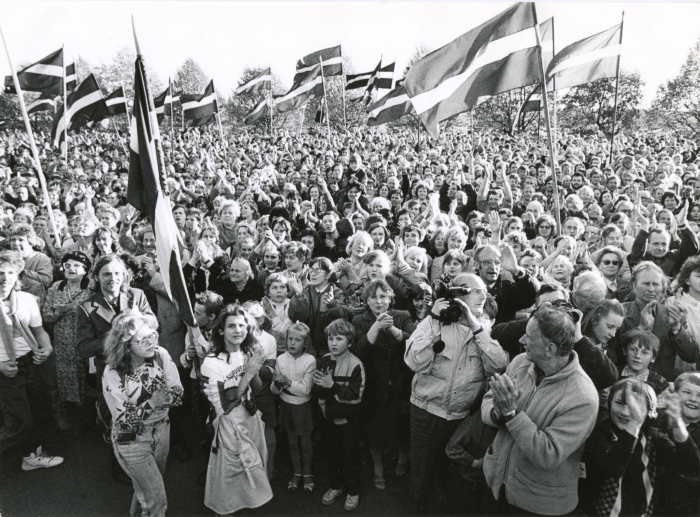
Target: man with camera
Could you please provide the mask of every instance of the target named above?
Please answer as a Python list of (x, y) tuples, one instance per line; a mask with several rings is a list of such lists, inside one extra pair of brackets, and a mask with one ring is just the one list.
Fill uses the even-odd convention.
[(447, 441), (459, 424), (479, 402), (487, 387), (487, 378), (504, 370), (507, 364), (507, 355), (496, 341), (492, 340), (480, 322), (487, 295), (487, 287), (477, 275), (463, 273), (453, 279), (444, 297), (436, 300), (431, 312), (418, 326), (407, 342), (407, 348), (404, 357), (406, 363), (415, 373), (412, 385), (411, 402), (411, 447), (410, 451), (411, 481), (414, 509), (419, 513), (425, 513), (432, 481), (434, 466), (440, 452), (444, 450)]

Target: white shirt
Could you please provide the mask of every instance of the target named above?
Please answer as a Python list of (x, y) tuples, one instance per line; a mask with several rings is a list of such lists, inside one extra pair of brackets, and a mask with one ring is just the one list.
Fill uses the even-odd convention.
[[(20, 291), (15, 293), (17, 297), (17, 306), (16, 315), (19, 321), (26, 324), (28, 327), (33, 328), (42, 326), (42, 319), (38, 304), (37, 297), (30, 293)], [(30, 352), (31, 348), (17, 328), (13, 328), (13, 344), (15, 351), (16, 358), (20, 358)], [(0, 304), (0, 308), (8, 324), (12, 324), (12, 320), (9, 314), (9, 299), (7, 305), (4, 301)], [(0, 362), (5, 362), (9, 360), (4, 346), (0, 346)]]

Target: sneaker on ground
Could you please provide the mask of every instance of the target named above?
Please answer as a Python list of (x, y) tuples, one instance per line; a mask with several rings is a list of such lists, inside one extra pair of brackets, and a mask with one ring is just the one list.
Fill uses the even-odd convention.
[(29, 455), (30, 456), (23, 457), (22, 465), (21, 467), (23, 471), (28, 471), (40, 468), (49, 468), (57, 466), (64, 462), (64, 458), (57, 456), (53, 456), (44, 451), (43, 452), (41, 446), (36, 452)]
[(339, 496), (343, 494), (343, 489), (336, 490), (334, 489), (330, 489), (322, 496), (322, 503), (325, 505), (332, 505), (336, 500)]
[(346, 497), (344, 508), (347, 511), (352, 511), (356, 509), (358, 507), (359, 503), (360, 496), (358, 495), (352, 495), (348, 494)]

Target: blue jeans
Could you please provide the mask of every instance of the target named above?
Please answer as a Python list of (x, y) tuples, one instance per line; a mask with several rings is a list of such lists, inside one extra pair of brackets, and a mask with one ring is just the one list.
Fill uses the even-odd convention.
[(117, 433), (113, 429), (112, 440), (116, 458), (133, 483), (134, 491), (130, 512), (131, 517), (160, 517), (165, 516), (167, 505), (167, 499), (163, 480), (169, 448), (170, 432), (170, 424), (168, 418), (154, 424), (144, 426), (142, 432), (137, 435), (134, 441), (123, 443), (117, 443)]

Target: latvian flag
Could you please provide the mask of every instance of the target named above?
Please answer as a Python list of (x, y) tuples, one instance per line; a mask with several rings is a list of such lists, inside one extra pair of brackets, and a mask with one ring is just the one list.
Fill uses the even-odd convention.
[(399, 86), (383, 97), (369, 107), (369, 113), (368, 126), (374, 126), (384, 124), (391, 121), (397, 120), (403, 116), (414, 111), (410, 100), (403, 86)]
[(197, 127), (215, 121), (216, 114), (218, 113), (218, 108), (214, 86), (213, 79), (212, 79), (203, 94), (185, 94), (181, 96), (181, 103), (184, 115), (185, 123), (185, 127)]
[[(392, 89), (393, 81), (393, 76), (395, 67), (395, 63), (392, 63), (381, 68), (375, 84), (378, 89)], [(367, 87), (369, 79), (376, 73), (373, 71), (360, 74), (348, 75), (346, 77), (347, 84), (345, 88), (347, 91)]]
[(324, 92), (322, 77), (321, 72), (321, 67), (318, 65), (307, 72), (303, 74), (297, 74), (295, 81), (291, 89), (284, 95), (275, 98), (275, 105), (280, 113), (288, 112), (303, 106), (308, 100), (323, 96)]
[(29, 115), (43, 111), (51, 111), (55, 112), (56, 104), (54, 99), (55, 95), (53, 94), (48, 94), (44, 93), (38, 98), (27, 106), (27, 111), (28, 115)]
[(271, 90), (271, 70), (269, 68), (264, 70), (250, 80), (240, 86), (235, 90), (235, 94), (239, 95), (264, 90)]
[(546, 74), (548, 79), (548, 90), (550, 80), (555, 79), (557, 90), (581, 85), (605, 78), (615, 77), (622, 46), (622, 26), (619, 24), (603, 32), (571, 44), (560, 51), (549, 64)]
[(373, 92), (376, 87), (375, 84), (381, 69), (381, 59), (372, 74), (368, 80), (366, 89), (363, 95), (363, 101), (367, 107), (371, 102)]
[(318, 105), (315, 117), (315, 122), (321, 124), (325, 124), (327, 116), (327, 112), (325, 100), (325, 95), (323, 98), (322, 96)]
[(470, 109), (477, 104), (479, 98), (493, 95), (539, 82), (539, 62), (541, 55), (537, 42), (535, 3), (517, 3), (499, 15), (463, 35), (447, 45), (429, 54), (414, 64), (406, 75), (404, 86), (416, 112), (432, 137), (437, 139), (439, 132), (439, 122)]
[(323, 75), (327, 77), (331, 76), (342, 75), (342, 64), (341, 45), (325, 49), (307, 55), (297, 62), (294, 80), (295, 83), (306, 73), (313, 70), (314, 67), (320, 64), (321, 60), (323, 61)]
[(521, 113), (538, 112), (542, 109), (542, 101), (541, 86), (539, 84), (533, 88), (519, 108), (515, 116), (512, 130), (512, 134), (514, 134), (518, 125)]
[(244, 124), (249, 125), (260, 119), (267, 111), (268, 106), (268, 102), (267, 98), (262, 98), (254, 107), (244, 118)]
[(126, 99), (124, 93), (123, 87), (119, 87), (113, 92), (105, 99), (109, 112), (110, 116), (114, 116), (120, 114), (127, 114), (127, 106)]
[[(109, 117), (109, 111), (102, 93), (93, 74), (90, 74), (67, 98), (68, 109), (67, 118), (67, 131), (75, 130), (86, 125), (91, 121), (98, 121)], [(64, 113), (64, 106), (60, 106), (54, 118), (51, 139), (54, 146), (61, 147), (64, 143), (64, 128), (66, 124)]]
[(180, 316), (187, 326), (196, 326), (184, 280), (178, 242), (179, 234), (173, 216), (169, 197), (164, 193), (163, 184), (165, 171), (163, 150), (153, 100), (149, 89), (142, 58), (138, 56), (135, 63), (134, 101), (130, 140), (130, 153), (127, 201), (138, 210), (147, 214), (155, 234), (157, 260), (165, 289), (168, 295), (178, 308)]
[(75, 88), (77, 84), (77, 77), (75, 71), (75, 64), (73, 63), (66, 66), (66, 89), (68, 93), (72, 92)]
[(162, 93), (158, 96), (154, 98), (155, 111), (157, 115), (158, 123), (162, 122), (164, 116), (172, 116), (172, 106), (174, 102), (179, 102), (182, 95), (181, 91), (172, 95), (170, 94), (172, 87), (171, 85)]
[[(59, 95), (63, 95), (63, 48), (55, 52), (35, 63), (30, 65), (17, 73), (19, 84), (23, 92), (38, 92)], [(17, 92), (14, 85), (12, 75), (5, 77), (5, 93), (17, 94)]]

